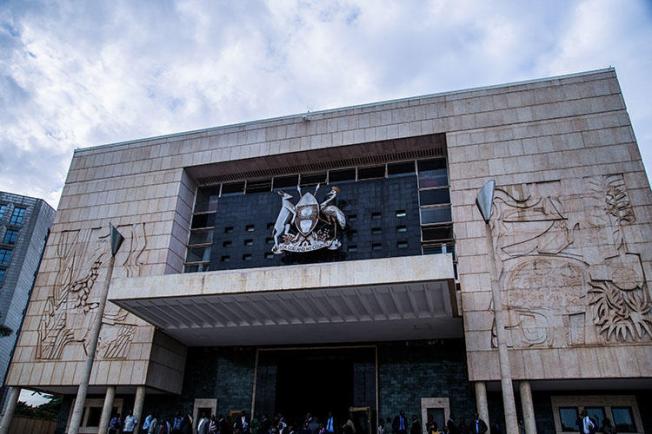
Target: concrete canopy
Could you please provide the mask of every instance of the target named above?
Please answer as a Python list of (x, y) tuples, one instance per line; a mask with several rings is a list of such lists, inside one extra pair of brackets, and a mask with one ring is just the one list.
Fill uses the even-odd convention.
[(463, 333), (461, 319), (455, 318), (454, 275), (451, 254), (433, 255), (241, 270), (117, 279), (112, 282), (109, 300), (156, 326), (185, 345), (192, 346), (237, 345), (270, 345), (462, 337)]

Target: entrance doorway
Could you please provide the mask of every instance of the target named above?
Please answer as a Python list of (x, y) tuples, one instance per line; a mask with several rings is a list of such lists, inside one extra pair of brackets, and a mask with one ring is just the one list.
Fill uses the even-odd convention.
[[(329, 411), (333, 413), (337, 427), (342, 427), (352, 407), (363, 407), (376, 408), (376, 356), (374, 347), (322, 347), (314, 348), (259, 350), (258, 362), (256, 372), (256, 386), (254, 412), (256, 417), (271, 417), (280, 413), (292, 424), (301, 424), (308, 412), (324, 424)], [(369, 427), (361, 427), (359, 434), (365, 434)]]

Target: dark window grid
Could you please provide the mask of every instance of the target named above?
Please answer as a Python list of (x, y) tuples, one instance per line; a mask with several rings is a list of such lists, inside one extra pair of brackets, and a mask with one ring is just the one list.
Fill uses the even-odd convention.
[(5, 279), (6, 274), (6, 270), (1, 268), (0, 269), (0, 286), (2, 285)]
[(0, 249), (0, 264), (7, 265), (10, 263), (12, 257), (13, 251), (8, 249)]
[(0, 220), (2, 220), (3, 219), (7, 209), (8, 209), (8, 206), (5, 204), (0, 204)]
[(24, 221), (26, 210), (26, 208), (19, 207), (15, 207), (11, 215), (9, 223), (13, 225), (21, 225), (25, 222)]
[[(338, 197), (338, 205), (346, 215), (358, 214), (358, 222), (349, 222), (348, 227), (343, 233), (352, 229), (358, 231), (356, 240), (350, 240), (348, 235), (340, 238), (343, 245), (333, 256), (339, 255), (340, 259), (325, 259), (325, 261), (350, 259), (373, 258), (421, 254), (418, 211), (418, 200), (415, 180), (408, 177), (398, 177), (384, 180), (380, 179), (358, 184), (351, 184), (345, 191), (350, 194)], [(277, 217), (280, 201), (276, 193), (267, 193), (247, 199), (247, 195), (231, 196), (221, 200), (229, 201), (219, 204), (217, 222), (218, 229), (214, 232), (214, 255), (210, 262), (217, 261), (210, 269), (233, 269), (299, 263), (285, 255), (275, 255), (274, 259), (263, 258), (270, 247), (264, 243), (266, 237), (271, 237), (271, 231), (261, 230)], [(395, 235), (396, 220), (392, 212), (384, 213), (381, 219), (373, 222), (369, 216), (378, 203), (388, 203), (388, 209), (407, 209), (409, 214), (399, 222), (409, 227), (408, 232), (400, 237), (410, 239), (410, 248), (398, 250), (396, 246), (398, 239)], [(231, 261), (227, 264), (219, 265), (220, 251), (220, 243), (228, 236), (221, 233), (223, 226), (235, 226), (234, 232), (227, 237), (233, 241), (233, 249), (229, 254)], [(371, 226), (380, 226), (387, 235), (383, 237), (384, 247), (382, 251), (371, 251)], [(256, 233), (248, 233), (239, 228), (250, 218), (250, 223), (256, 225)], [(255, 238), (255, 249), (242, 246), (244, 238)], [(359, 252), (346, 253), (347, 244), (357, 244)], [(249, 251), (254, 255), (251, 260), (244, 263), (241, 255)], [(324, 189), (320, 189), (318, 199), (325, 194)], [(304, 262), (323, 262), (324, 259)], [(252, 212), (254, 202), (256, 210)]]
[(2, 243), (11, 245), (15, 244), (18, 238), (18, 231), (10, 229), (7, 229), (4, 235)]
[[(396, 167), (413, 163), (415, 167), (414, 171), (402, 173), (399, 176), (406, 176), (418, 174), (417, 163), (438, 160), (445, 161), (445, 158), (436, 158), (434, 159), (404, 160), (394, 161), (379, 165), (373, 166), (363, 166), (347, 167), (327, 170), (324, 177), (320, 172), (320, 179), (324, 179), (323, 184), (329, 184), (339, 182), (362, 181), (387, 178), (389, 177), (390, 167)], [(219, 190), (219, 198), (248, 193), (249, 187), (249, 183), (257, 184), (262, 183), (266, 185), (270, 183), (270, 189), (261, 190), (254, 188), (252, 193), (272, 191), (281, 188), (289, 188), (293, 189), (300, 185), (305, 181), (300, 181), (300, 177), (313, 177), (316, 173), (307, 173), (303, 174), (291, 174), (283, 175), (262, 180), (258, 179), (221, 183), (217, 185), (202, 187), (200, 189), (209, 189)], [(380, 172), (381, 166), (383, 169), (384, 176), (377, 175), (377, 177), (361, 179), (359, 175), (359, 170), (367, 171), (371, 169), (376, 169)], [(336, 175), (331, 182), (331, 173), (336, 172), (341, 173), (345, 171), (355, 171), (355, 179), (350, 179), (350, 176), (340, 180)], [(280, 181), (277, 186), (275, 180), (296, 177), (296, 184)], [(310, 180), (308, 185), (313, 185), (317, 183)], [(448, 175), (446, 168), (446, 176)]]

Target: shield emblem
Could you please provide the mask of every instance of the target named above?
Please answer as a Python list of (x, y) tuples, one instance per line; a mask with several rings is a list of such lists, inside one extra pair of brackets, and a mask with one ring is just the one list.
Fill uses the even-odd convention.
[(295, 207), (296, 214), (295, 223), (298, 230), (302, 235), (306, 236), (312, 232), (318, 222), (319, 212), (319, 204), (313, 194), (309, 193), (305, 193)]

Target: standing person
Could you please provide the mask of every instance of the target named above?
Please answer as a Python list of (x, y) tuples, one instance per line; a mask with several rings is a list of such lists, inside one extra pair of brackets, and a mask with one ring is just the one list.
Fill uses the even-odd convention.
[(584, 408), (581, 413), (581, 421), (579, 425), (580, 431), (581, 434), (593, 434), (597, 431), (597, 427), (593, 420), (589, 416)]
[(485, 422), (480, 418), (478, 413), (476, 412), (474, 416), (474, 418), (471, 424), (470, 431), (473, 434), (484, 434), (487, 432), (488, 428)]
[(282, 415), (280, 415), (279, 420), (278, 427), (279, 434), (287, 434), (287, 430), (288, 426), (287, 422), (284, 416)]
[(173, 434), (182, 434), (184, 419), (181, 414), (181, 412), (177, 412), (174, 418), (173, 417), (171, 432)]
[(419, 421), (416, 415), (413, 415), (410, 430), (410, 434), (421, 434), (422, 432)]
[(458, 427), (453, 414), (451, 413), (446, 424), (447, 432), (450, 434), (460, 434), (460, 431)]
[(153, 416), (151, 413), (147, 415), (143, 423), (142, 428), (142, 432), (144, 433), (148, 433), (150, 428), (153, 417)]
[(132, 433), (134, 432), (138, 422), (137, 418), (133, 415), (131, 411), (128, 411), (126, 416), (124, 420), (123, 431), (123, 433), (128, 434)]
[(237, 431), (241, 434), (250, 434), (250, 420), (246, 413), (246, 411), (242, 411), (240, 416), (236, 419), (236, 421), (234, 425)]
[(346, 422), (343, 426), (343, 430), (344, 434), (356, 434), (356, 430), (355, 425), (352, 419), (352, 415), (350, 413), (349, 415)]
[(211, 415), (209, 426), (208, 430), (209, 434), (217, 434), (219, 431), (219, 427), (218, 422), (215, 416), (216, 415)]
[(406, 434), (407, 432), (407, 420), (406, 418), (403, 410), (400, 410), (399, 415), (394, 418), (392, 425), (393, 430), (394, 434)]
[(156, 412), (152, 417), (150, 421), (149, 427), (147, 433), (148, 434), (158, 434), (159, 420), (158, 412)]
[(318, 419), (313, 416), (311, 414), (307, 423), (307, 427), (310, 433), (313, 434), (317, 434), (320, 425)]
[(158, 430), (158, 434), (170, 434), (171, 432), (171, 425), (169, 417), (164, 417), (166, 418), (161, 418), (160, 421)]
[(108, 431), (109, 434), (118, 434), (119, 431), (121, 427), (121, 423), (120, 414), (115, 414), (110, 420), (109, 422)]
[(328, 414), (325, 427), (327, 433), (330, 434), (334, 434), (335, 432), (335, 421), (331, 410), (330, 412), (329, 410)]
[(205, 413), (202, 413), (201, 417), (197, 425), (197, 434), (208, 434), (209, 422), (208, 418), (206, 417)]
[(378, 422), (377, 433), (378, 434), (385, 434), (385, 422), (383, 418), (379, 418)]
[(192, 418), (190, 414), (188, 414), (184, 417), (183, 421), (181, 434), (192, 434), (193, 429), (192, 424)]

